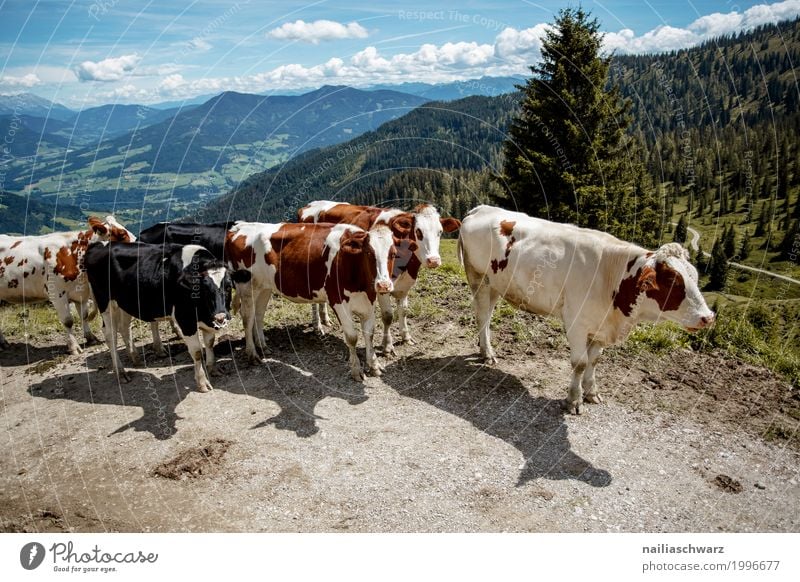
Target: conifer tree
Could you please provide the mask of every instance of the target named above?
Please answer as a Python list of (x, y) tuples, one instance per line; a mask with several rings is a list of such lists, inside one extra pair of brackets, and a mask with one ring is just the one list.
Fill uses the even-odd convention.
[(519, 209), (532, 215), (608, 231), (622, 238), (655, 245), (661, 228), (663, 212), (652, 184), (645, 179), (646, 173), (637, 148), (628, 148), (633, 138), (625, 133), (630, 123), (629, 102), (622, 100), (618, 85), (607, 83), (611, 60), (609, 56), (601, 54), (602, 38), (598, 21), (580, 7), (562, 9), (542, 41), (541, 62), (531, 67), (532, 76), (522, 89), (524, 94), (519, 113), (512, 121), (504, 147), (504, 165), (502, 175), (497, 177), (504, 190), (503, 198), (494, 202)]
[(682, 244), (686, 242), (688, 230), (688, 226), (686, 216), (684, 213), (680, 218), (675, 229), (673, 240), (677, 242)]

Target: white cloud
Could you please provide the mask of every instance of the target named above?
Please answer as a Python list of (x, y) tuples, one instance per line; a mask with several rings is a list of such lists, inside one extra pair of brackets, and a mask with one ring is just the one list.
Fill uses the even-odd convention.
[(37, 74), (29, 73), (21, 76), (16, 76), (6, 75), (0, 77), (0, 86), (11, 88), (30, 88), (43, 83)]
[(800, 16), (800, 0), (786, 0), (778, 3), (756, 5), (741, 13), (734, 11), (727, 13), (713, 13), (699, 17), (685, 28), (677, 28), (669, 26), (660, 26), (637, 38), (631, 29), (624, 29), (616, 33), (606, 33), (603, 46), (606, 50), (632, 54), (662, 52), (691, 47), (713, 38), (741, 31), (745, 31), (761, 25)]
[(187, 42), (187, 47), (191, 50), (199, 52), (205, 52), (211, 50), (214, 46), (206, 40), (201, 37), (196, 37)]
[(329, 20), (318, 20), (308, 23), (302, 20), (298, 20), (292, 23), (286, 23), (268, 32), (266, 36), (279, 40), (297, 40), (317, 44), (321, 41), (355, 38), (366, 38), (368, 34), (367, 30), (355, 21), (345, 24)]
[(121, 80), (124, 77), (132, 72), (141, 59), (136, 53), (114, 58), (108, 58), (98, 62), (86, 60), (75, 67), (75, 73), (80, 81), (97, 81), (108, 82)]
[[(540, 60), (542, 41), (550, 25), (538, 24), (532, 27), (523, 29), (508, 27), (499, 32), (492, 43), (451, 42), (440, 45), (424, 44), (412, 52), (390, 54), (382, 53), (374, 46), (368, 46), (346, 59), (335, 56), (318, 65), (287, 64), (259, 73), (234, 77), (185, 78), (174, 65), (165, 64), (149, 67), (137, 66), (139, 58), (135, 55), (93, 63), (93, 78), (116, 76), (120, 78), (125, 72), (136, 77), (149, 75), (155, 78), (147, 91), (127, 84), (109, 93), (121, 99), (137, 99), (143, 103), (186, 98), (229, 90), (254, 93), (278, 92), (289, 89), (313, 88), (325, 84), (343, 84), (363, 86), (381, 83), (400, 83), (408, 81), (444, 82), (490, 76), (529, 74), (529, 66)], [(605, 50), (620, 53), (650, 53), (685, 48), (723, 34), (728, 34), (777, 20), (783, 20), (800, 14), (800, 0), (789, 0), (776, 4), (754, 6), (740, 14), (733, 12), (725, 14), (717, 13), (701, 16), (684, 28), (663, 25), (638, 36), (629, 28), (605, 34), (603, 45)], [(285, 25), (275, 30), (283, 30), (286, 35), (298, 33)], [(326, 39), (318, 29), (316, 40)], [(13, 74), (21, 76), (28, 72), (14, 70)], [(322, 21), (305, 25), (304, 31)]]

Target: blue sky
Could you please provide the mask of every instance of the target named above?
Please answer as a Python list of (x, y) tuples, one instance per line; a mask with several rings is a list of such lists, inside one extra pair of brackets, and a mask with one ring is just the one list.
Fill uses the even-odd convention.
[[(187, 2), (115, 0), (0, 0), (0, 93), (29, 91), (73, 107), (110, 103), (155, 103), (232, 90), (269, 94), (330, 84), (368, 85), (412, 81), (440, 82), (491, 75), (526, 74), (528, 66), (539, 58), (540, 37), (559, 8), (578, 3), (518, 0), (441, 2), (337, 0), (302, 3), (279, 0), (200, 0)], [(621, 53), (657, 52), (690, 46), (705, 39), (800, 14), (800, 1), (693, 0), (603, 1), (584, 0), (583, 5), (600, 20), (608, 49)]]

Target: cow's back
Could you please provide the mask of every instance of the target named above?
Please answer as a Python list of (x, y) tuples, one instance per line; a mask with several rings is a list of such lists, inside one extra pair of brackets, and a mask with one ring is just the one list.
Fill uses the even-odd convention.
[[(28, 236), (18, 236), (0, 235), (0, 299), (11, 302), (43, 301), (48, 299), (47, 282), (48, 273), (52, 274), (58, 265), (58, 257), (65, 254), (59, 252), (68, 244), (70, 235), (77, 235), (77, 233), (53, 233), (48, 235)], [(77, 280), (80, 275), (77, 265), (70, 265), (62, 270), (70, 282)]]
[(194, 244), (204, 247), (220, 260), (224, 260), (224, 250), (227, 230), (235, 223), (225, 222), (206, 225), (197, 223), (159, 223), (141, 232), (139, 238), (140, 242), (155, 244), (162, 244), (166, 243), (183, 245)]
[(469, 213), (461, 225), (460, 245), (465, 268), (481, 276), (506, 299), (513, 304), (536, 313), (549, 314), (560, 311), (566, 301), (585, 308), (603, 310), (606, 303), (610, 304), (615, 280), (623, 271), (618, 257), (629, 250), (632, 254), (643, 250), (605, 233), (531, 217), (524, 214), (481, 205)]

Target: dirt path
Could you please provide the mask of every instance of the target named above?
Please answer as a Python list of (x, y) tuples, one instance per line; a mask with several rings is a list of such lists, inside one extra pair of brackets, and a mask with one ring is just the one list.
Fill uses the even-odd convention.
[[(94, 346), (84, 356), (52, 358), (60, 339), (28, 350), (19, 342), (1, 355), (4, 441), (0, 458), (0, 519), (3, 529), (17, 531), (551, 531), (798, 531), (800, 520), (797, 453), (783, 441), (768, 443), (748, 432), (740, 411), (723, 397), (742, 374), (758, 396), (756, 416), (789, 394), (786, 385), (763, 370), (737, 368), (727, 377), (701, 358), (679, 363), (613, 355), (598, 371), (608, 402), (579, 417), (564, 416), (559, 404), (564, 395), (568, 364), (558, 336), (542, 331), (537, 341), (520, 342), (500, 332), (498, 367), (488, 369), (477, 364), (470, 330), (453, 323), (415, 327), (420, 344), (400, 347), (400, 358), (387, 362), (386, 374), (360, 385), (350, 381), (344, 362), (345, 346), (334, 334), (321, 341), (298, 326), (271, 332), (276, 358), (262, 367), (246, 367), (240, 357), (220, 356), (228, 371), (210, 394), (195, 393), (188, 353), (172, 342), (173, 360), (149, 360), (128, 385), (117, 386), (104, 348)], [(720, 380), (717, 392), (691, 388), (707, 373)]]

